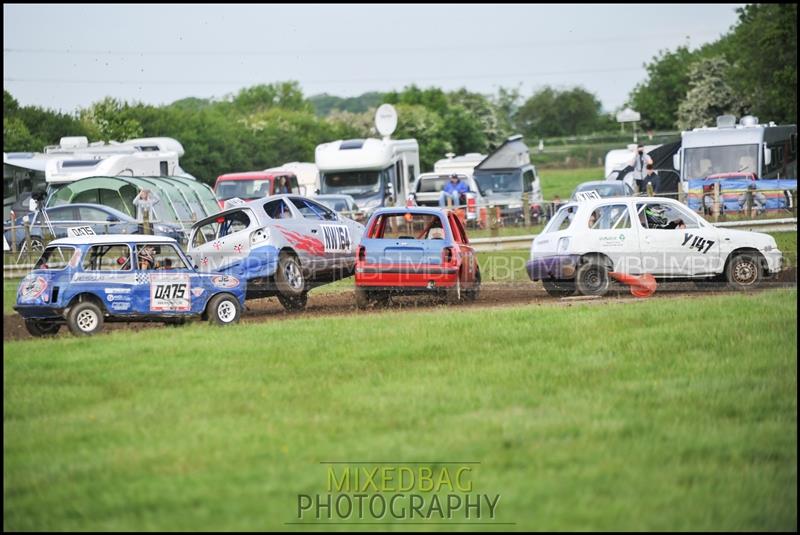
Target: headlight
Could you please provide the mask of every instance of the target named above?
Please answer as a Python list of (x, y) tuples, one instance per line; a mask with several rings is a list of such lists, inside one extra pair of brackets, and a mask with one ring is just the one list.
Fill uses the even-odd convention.
[(172, 231), (172, 229), (171, 228), (164, 225), (156, 224), (154, 227), (156, 231), (160, 232), (164, 232), (167, 233)]
[(570, 241), (570, 237), (563, 237), (559, 239), (557, 247), (557, 252), (561, 253), (565, 252), (569, 249)]

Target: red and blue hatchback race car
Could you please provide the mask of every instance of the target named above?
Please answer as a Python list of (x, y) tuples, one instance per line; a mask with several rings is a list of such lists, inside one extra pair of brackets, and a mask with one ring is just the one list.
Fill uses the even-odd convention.
[(453, 212), (435, 208), (413, 207), (381, 208), (374, 213), (367, 224), (367, 229), (357, 249), (355, 271), (355, 291), (357, 306), (365, 309), (371, 302), (386, 303), (392, 295), (423, 293), (433, 293), (443, 296), (452, 304), (463, 299), (476, 300), (480, 287), (481, 277), (475, 252), (468, 239), (463, 224)]
[(75, 335), (91, 335), (101, 331), (104, 322), (150, 321), (179, 324), (191, 317), (200, 317), (221, 325), (237, 323), (244, 305), (246, 282), (231, 275), (219, 273), (199, 273), (193, 268), (173, 238), (142, 235), (90, 235), (53, 240), (46, 248), (31, 273), (20, 282), (15, 309), (24, 318), (27, 330), (35, 336), (56, 334), (65, 322)]

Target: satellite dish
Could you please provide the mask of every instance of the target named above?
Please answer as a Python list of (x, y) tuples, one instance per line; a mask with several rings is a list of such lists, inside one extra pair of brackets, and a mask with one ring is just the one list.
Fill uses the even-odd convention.
[(375, 120), (376, 130), (384, 137), (389, 137), (395, 130), (397, 126), (397, 113), (394, 107), (390, 104), (383, 104), (376, 110)]

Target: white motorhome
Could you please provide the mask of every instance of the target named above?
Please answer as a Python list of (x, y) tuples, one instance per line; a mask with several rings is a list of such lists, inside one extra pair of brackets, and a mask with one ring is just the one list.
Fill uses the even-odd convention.
[(320, 173), (320, 194), (347, 194), (353, 196), (360, 210), (369, 212), (381, 206), (403, 205), (410, 192), (420, 168), (418, 142), (414, 139), (396, 140), (386, 138), (382, 139), (362, 139), (340, 140), (316, 146), (315, 161)]
[(297, 178), (301, 194), (307, 196), (313, 195), (320, 187), (320, 175), (319, 170), (316, 164), (307, 162), (289, 162), (277, 167), (266, 169), (265, 172), (291, 171)]
[(59, 145), (45, 147), (43, 153), (4, 153), (4, 218), (8, 218), (12, 207), (18, 214), (27, 211), (27, 200), (34, 190), (54, 190), (64, 184), (90, 176), (179, 176), (195, 179), (180, 167), (178, 158), (184, 154), (182, 144), (171, 138), (139, 138), (121, 142), (89, 142), (85, 136), (61, 137)]
[(462, 174), (468, 177), (472, 177), (474, 173), (474, 168), (487, 157), (487, 155), (476, 153), (469, 153), (456, 157), (454, 153), (447, 153), (445, 159), (438, 160), (434, 165), (434, 173), (442, 175), (445, 174)]
[(755, 179), (789, 178), (797, 178), (797, 125), (759, 124), (757, 117), (743, 116), (737, 125), (735, 116), (724, 115), (717, 118), (717, 127), (704, 127), (682, 132), (681, 137), (681, 147), (674, 157), (674, 167), (680, 170), (680, 178), (686, 190), (688, 180), (705, 178), (714, 175), (731, 175), (740, 174), (753, 175)]

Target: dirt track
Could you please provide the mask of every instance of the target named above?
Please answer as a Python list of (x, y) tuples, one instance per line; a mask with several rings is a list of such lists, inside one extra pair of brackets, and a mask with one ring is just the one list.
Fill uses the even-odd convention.
[[(618, 286), (606, 297), (597, 299), (575, 298), (558, 299), (547, 295), (540, 283), (521, 282), (513, 284), (485, 284), (477, 301), (455, 306), (459, 308), (491, 307), (535, 304), (542, 305), (569, 306), (577, 302), (607, 303), (632, 302), (640, 300), (631, 296), (626, 288)], [(356, 307), (353, 292), (349, 290), (331, 293), (310, 292), (306, 311), (289, 313), (273, 298), (249, 301), (242, 322), (247, 323), (282, 320), (303, 317), (339, 316), (354, 314), (371, 314), (373, 310), (359, 311)], [(651, 299), (698, 297), (715, 293), (733, 293), (723, 287), (716, 289), (699, 291), (691, 281), (690, 282), (660, 283), (656, 293)], [(391, 305), (375, 310), (417, 310), (431, 309), (442, 305), (430, 296), (393, 298)], [(8, 341), (32, 338), (25, 328), (22, 318), (18, 314), (4, 315), (3, 339)], [(104, 327), (104, 332), (123, 329), (136, 331), (153, 328), (168, 328), (159, 323), (107, 323)], [(778, 280), (766, 282), (760, 288), (796, 287), (796, 269), (784, 271)], [(57, 336), (72, 336), (64, 325)]]

